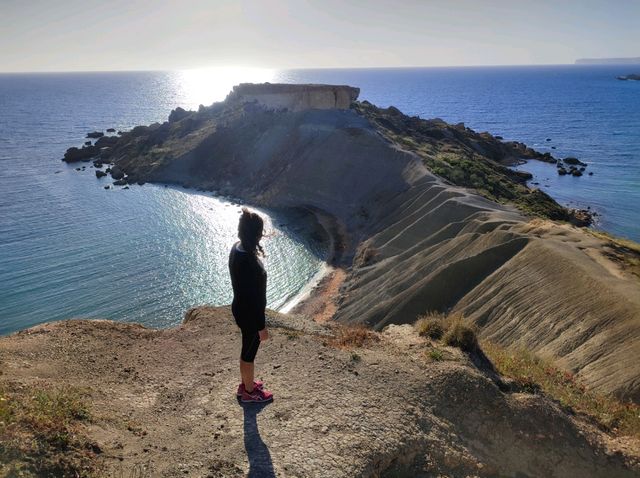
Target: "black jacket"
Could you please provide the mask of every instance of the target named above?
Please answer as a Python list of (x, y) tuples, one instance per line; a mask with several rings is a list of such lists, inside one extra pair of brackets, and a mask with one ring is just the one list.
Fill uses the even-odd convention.
[(267, 275), (263, 265), (256, 255), (252, 253), (239, 251), (237, 247), (239, 242), (232, 247), (229, 257), (229, 267), (234, 295), (232, 305), (232, 312), (239, 327), (249, 330), (261, 330), (265, 328), (266, 290)]

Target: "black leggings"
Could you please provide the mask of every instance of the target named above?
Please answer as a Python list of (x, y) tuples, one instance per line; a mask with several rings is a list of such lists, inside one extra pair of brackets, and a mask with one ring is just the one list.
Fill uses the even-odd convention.
[(253, 329), (247, 329), (241, 328), (242, 336), (242, 341), (241, 360), (245, 362), (254, 362), (256, 354), (258, 350), (260, 344), (260, 340), (258, 332)]

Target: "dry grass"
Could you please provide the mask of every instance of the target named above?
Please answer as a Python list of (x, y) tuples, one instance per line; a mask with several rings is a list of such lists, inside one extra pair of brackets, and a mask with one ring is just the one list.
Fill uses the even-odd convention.
[(592, 235), (607, 242), (608, 247), (603, 252), (612, 260), (617, 263), (625, 270), (640, 278), (640, 244), (630, 240), (616, 237), (602, 231), (595, 231), (587, 229)]
[(432, 312), (418, 318), (418, 319), (414, 325), (416, 330), (420, 336), (429, 338), (435, 340), (440, 340), (444, 334), (446, 329), (445, 324), (445, 317), (443, 314)]
[(505, 348), (489, 342), (482, 342), (482, 349), (494, 364), (499, 373), (514, 380), (519, 388), (530, 393), (537, 393), (541, 391), (564, 406), (578, 413), (582, 413), (595, 419), (601, 426), (618, 434), (640, 438), (640, 406), (632, 403), (624, 403), (612, 397), (601, 395), (588, 390), (572, 373), (563, 370), (525, 350)]
[(61, 477), (94, 476), (95, 470), (95, 457), (99, 450), (97, 446), (83, 438), (79, 424), (90, 419), (89, 412), (81, 392), (71, 388), (53, 388), (45, 386), (28, 386), (4, 383), (0, 388), (0, 476), (28, 477), (33, 476)]
[(333, 326), (336, 335), (328, 339), (327, 344), (339, 348), (359, 348), (371, 343), (378, 342), (380, 339), (378, 334), (360, 324), (356, 325), (339, 325), (337, 324)]
[(466, 352), (473, 352), (478, 346), (476, 328), (472, 323), (466, 320), (460, 315), (456, 315), (448, 318), (448, 326), (446, 331), (442, 338), (442, 340), (446, 345), (459, 348)]
[(435, 312), (430, 312), (418, 319), (414, 325), (417, 332), (420, 336), (429, 338), (433, 340), (442, 340), (444, 344), (452, 347), (456, 347), (466, 352), (471, 352), (477, 348), (477, 338), (475, 326), (468, 321), (460, 314), (454, 314), (450, 316)]

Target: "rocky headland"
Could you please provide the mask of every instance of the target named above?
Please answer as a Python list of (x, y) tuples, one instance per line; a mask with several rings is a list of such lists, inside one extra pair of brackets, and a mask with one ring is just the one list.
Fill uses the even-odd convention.
[[(265, 84), (237, 86), (225, 101), (192, 112), (177, 108), (165, 123), (138, 127), (118, 135), (100, 137), (93, 146), (66, 151), (65, 161), (92, 161), (121, 184), (170, 183), (230, 195), (259, 206), (301, 208), (318, 213), (335, 242), (334, 271), (292, 315), (272, 315), (275, 340), (265, 347), (266, 378), (282, 399), (263, 412), (273, 467), (278, 476), (631, 476), (637, 472), (638, 447), (626, 445), (542, 395), (505, 385), (484, 357), (437, 346), (414, 333), (411, 324), (428, 311), (463, 316), (476, 327), (481, 340), (538, 354), (583, 384), (587, 391), (640, 403), (640, 246), (582, 228), (590, 222), (589, 213), (563, 208), (541, 190), (527, 186), (528, 175), (508, 167), (526, 159), (545, 161), (570, 171), (587, 167), (575, 158), (558, 159), (525, 146), (437, 119), (426, 120), (357, 100), (358, 89), (346, 86)], [(262, 439), (247, 445), (247, 436), (257, 436), (256, 421), (231, 402), (235, 379), (235, 331), (227, 310), (204, 308), (189, 312), (184, 326), (162, 332), (104, 321), (46, 324), (0, 340), (4, 380), (30, 385), (45, 382), (89, 388), (90, 402), (132, 424), (132, 436), (98, 417), (88, 432), (113, 470), (118, 459), (129, 465), (151, 459), (160, 476), (240, 476), (244, 471), (241, 427), (251, 467), (250, 446), (265, 447)], [(339, 330), (365, 326), (368, 331), (358, 349), (330, 346)], [(290, 388), (290, 382), (319, 388), (311, 406)]]

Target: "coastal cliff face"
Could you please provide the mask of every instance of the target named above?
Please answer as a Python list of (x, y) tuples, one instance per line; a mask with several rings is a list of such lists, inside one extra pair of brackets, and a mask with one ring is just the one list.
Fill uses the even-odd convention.
[(242, 84), (235, 86), (226, 100), (230, 102), (249, 103), (254, 102), (265, 109), (274, 110), (300, 111), (310, 109), (348, 109), (357, 98), (359, 94), (359, 88), (342, 85), (321, 85), (305, 84), (301, 85), (293, 84)]
[(395, 108), (379, 109), (363, 102), (348, 109), (311, 109), (275, 111), (252, 102), (236, 101), (231, 99), (197, 111), (173, 116), (172, 122), (136, 128), (125, 134), (105, 152), (103, 161), (112, 161), (127, 182), (150, 181), (176, 183), (239, 197), (252, 204), (275, 207), (303, 207), (333, 215), (344, 232), (340, 238), (341, 262), (347, 275), (336, 302), (335, 319), (347, 323), (364, 323), (378, 330), (388, 324), (409, 323), (427, 311), (460, 311), (480, 325), (480, 334), (502, 344), (522, 346), (556, 360), (595, 390), (640, 401), (640, 283), (621, 266), (614, 246), (566, 223), (577, 218), (539, 190), (527, 188), (523, 178), (504, 166), (516, 159), (556, 160), (515, 143), (505, 143), (492, 136), (440, 121), (406, 117)]

